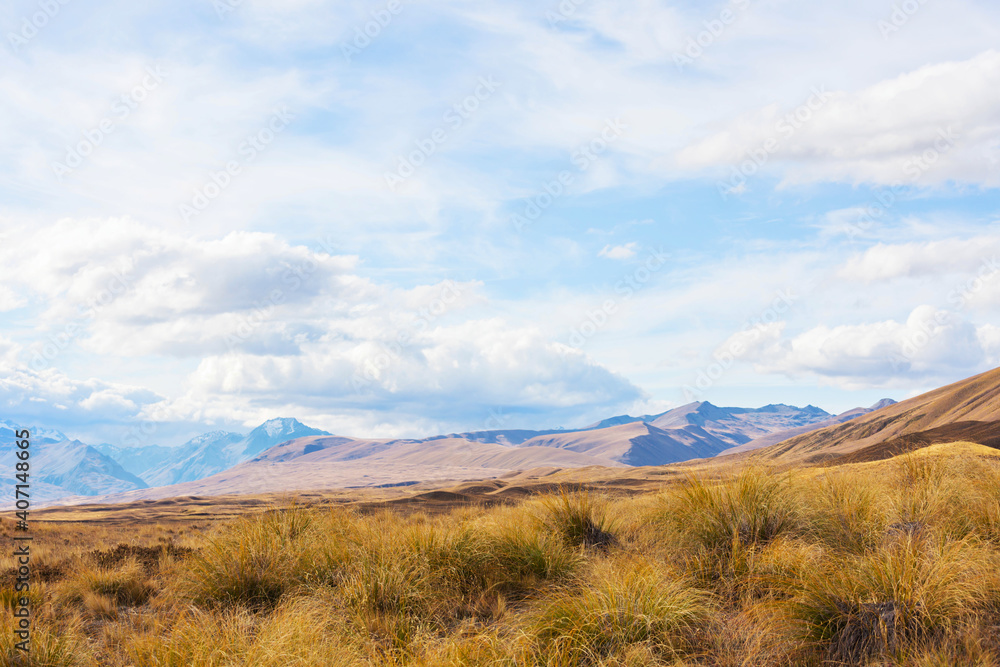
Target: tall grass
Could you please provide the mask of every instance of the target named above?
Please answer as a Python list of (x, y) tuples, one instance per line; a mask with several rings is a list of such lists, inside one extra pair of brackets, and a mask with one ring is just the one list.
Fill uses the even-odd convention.
[(990, 568), (990, 556), (969, 543), (907, 535), (863, 556), (831, 560), (823, 567), (803, 574), (800, 594), (788, 607), (800, 622), (804, 636), (825, 649), (831, 659), (850, 664), (861, 664), (868, 659), (902, 655), (906, 650), (952, 635), (965, 618), (974, 616), (987, 597), (980, 578)]
[[(348, 667), (661, 667), (668, 665), (751, 667), (994, 665), (1000, 655), (1000, 465), (982, 449), (937, 447), (889, 461), (780, 473), (760, 467), (673, 479), (658, 494), (635, 498), (566, 490), (499, 507), (470, 507), (434, 516), (411, 510), (359, 512), (287, 506), (229, 521), (185, 543), (196, 550), (158, 558), (143, 543), (133, 542), (93, 557), (93, 545), (65, 558), (52, 544), (40, 548), (47, 583), (36, 583), (31, 596), (36, 615), (34, 665), (133, 667), (218, 667), (290, 665)], [(0, 666), (12, 661), (9, 612), (0, 623)], [(173, 540), (180, 531), (167, 525), (140, 531), (151, 545)], [(83, 528), (41, 529), (59, 542), (88, 536)], [(14, 604), (10, 567), (0, 583), (0, 604)], [(112, 545), (128, 539), (114, 533)]]
[(604, 549), (614, 545), (617, 541), (612, 531), (612, 523), (606, 511), (606, 504), (591, 495), (589, 491), (583, 490), (574, 492), (562, 486), (557, 495), (542, 497), (539, 501), (543, 510), (539, 518), (542, 524), (548, 531), (561, 536), (571, 545)]
[(765, 545), (795, 525), (798, 511), (790, 493), (788, 479), (761, 468), (748, 467), (729, 480), (715, 481), (694, 477), (688, 478), (681, 488), (670, 508), (672, 520), (687, 538), (705, 550), (731, 554), (742, 547)]
[(813, 484), (803, 503), (803, 508), (808, 515), (806, 520), (811, 534), (828, 548), (849, 553), (862, 553), (878, 545), (883, 538), (888, 524), (888, 508), (883, 490), (872, 480), (863, 475), (854, 475), (833, 472), (823, 475), (819, 482)]
[(282, 510), (269, 511), (259, 515), (239, 519), (236, 524), (209, 538), (201, 550), (192, 558), (187, 570), (187, 581), (194, 599), (200, 604), (226, 606), (241, 605), (255, 608), (275, 606), (284, 594), (309, 578), (316, 555), (305, 548), (312, 536), (313, 516), (306, 510), (298, 506)]
[(94, 658), (85, 636), (83, 628), (77, 617), (70, 617), (58, 622), (48, 619), (34, 619), (31, 631), (30, 651), (26, 653), (18, 650), (14, 645), (21, 640), (13, 635), (15, 625), (13, 616), (5, 612), (0, 618), (0, 665), (23, 667), (89, 667), (94, 664)]
[(694, 589), (681, 574), (668, 572), (660, 565), (636, 558), (621, 558), (596, 565), (589, 582), (578, 589), (572, 589), (556, 594), (529, 623), (529, 632), (534, 639), (534, 664), (597, 665), (607, 658), (643, 654), (653, 658), (674, 658), (692, 650), (695, 631), (710, 617), (710, 606), (707, 595)]

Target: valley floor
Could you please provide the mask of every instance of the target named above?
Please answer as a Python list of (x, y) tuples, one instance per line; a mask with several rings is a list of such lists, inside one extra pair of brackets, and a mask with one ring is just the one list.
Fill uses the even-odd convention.
[[(937, 444), (892, 459), (823, 467), (769, 468), (762, 464), (709, 462), (652, 469), (541, 471), (441, 489), (424, 487), (280, 497), (189, 498), (119, 506), (87, 506), (41, 511), (33, 524), (32, 650), (25, 665), (82, 666), (455, 666), (637, 667), (659, 665), (1000, 665), (1000, 452), (979, 444)], [(10, 611), (16, 604), (14, 559), (0, 558), (0, 602)], [(0, 664), (14, 664), (13, 614), (5, 613), (0, 622)], [(10, 542), (14, 522), (4, 517), (0, 530)]]

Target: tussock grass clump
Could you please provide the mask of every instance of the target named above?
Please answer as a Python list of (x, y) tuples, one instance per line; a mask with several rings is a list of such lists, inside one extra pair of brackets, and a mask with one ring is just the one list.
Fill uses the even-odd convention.
[(989, 564), (981, 550), (965, 542), (942, 541), (936, 542), (914, 536), (907, 536), (863, 556), (829, 561), (825, 567), (804, 572), (801, 581), (801, 593), (790, 605), (793, 614), (800, 622), (805, 637), (826, 649), (830, 659), (853, 664), (864, 664), (865, 660), (899, 655), (904, 651), (951, 634), (967, 616), (974, 615), (985, 600), (980, 578)]
[(970, 523), (970, 531), (982, 539), (990, 542), (994, 545), (1000, 546), (1000, 469), (997, 465), (979, 464), (970, 476), (970, 483), (966, 490), (968, 498), (963, 505), (964, 515)]
[(540, 519), (544, 527), (555, 534), (560, 535), (571, 545), (606, 549), (618, 541), (612, 531), (611, 522), (606, 512), (605, 504), (592, 496), (587, 490), (574, 492), (562, 487), (558, 494), (544, 497), (539, 501), (542, 507)]
[(691, 476), (663, 497), (663, 522), (672, 530), (664, 536), (671, 546), (672, 559), (686, 563), (687, 570), (695, 575), (700, 585), (709, 587), (733, 604), (745, 595), (766, 590), (761, 584), (759, 565), (762, 555), (772, 543), (799, 526), (801, 511), (787, 478), (774, 476), (763, 469), (748, 467), (732, 477), (714, 480)]
[(625, 558), (596, 565), (592, 576), (584, 586), (559, 593), (529, 622), (529, 633), (533, 638), (534, 665), (598, 665), (608, 658), (621, 659), (628, 652), (666, 658), (681, 655), (692, 648), (694, 633), (709, 617), (710, 606), (706, 595), (692, 588), (682, 576), (664, 572), (663, 567), (640, 559)]
[(128, 560), (115, 567), (109, 568), (81, 566), (69, 579), (56, 585), (56, 600), (61, 603), (86, 609), (96, 616), (106, 618), (114, 618), (117, 614), (117, 607), (134, 607), (146, 604), (156, 592), (156, 587), (140, 564), (134, 560)]
[(44, 597), (41, 589), (43, 585), (39, 584), (35, 584), (28, 592), (18, 592), (13, 585), (3, 587), (0, 591), (0, 610), (5, 614), (9, 611), (13, 611), (20, 603), (21, 597), (26, 597), (33, 608), (38, 608), (43, 601)]
[(944, 461), (938, 457), (931, 457), (917, 452), (901, 456), (894, 460), (897, 478), (894, 492), (891, 496), (890, 508), (889, 537), (895, 537), (902, 533), (911, 534), (925, 530), (929, 527), (935, 525), (947, 528), (955, 508), (958, 494), (952, 488)]
[(362, 667), (369, 664), (355, 645), (347, 639), (341, 611), (333, 597), (327, 592), (321, 592), (317, 595), (294, 599), (282, 604), (268, 620), (261, 626), (243, 660), (243, 664), (259, 667)]
[(895, 663), (915, 667), (953, 667), (958, 665), (972, 667), (995, 667), (1000, 664), (1000, 637), (996, 637), (995, 628), (977, 621), (959, 630), (956, 634), (944, 637), (937, 641), (931, 646), (906, 651)]
[(532, 509), (523, 507), (495, 509), (488, 518), (470, 526), (482, 537), (484, 548), (489, 555), (487, 565), (490, 581), (508, 594), (521, 595), (538, 587), (542, 582), (557, 581), (567, 577), (574, 573), (582, 563), (583, 557), (578, 550), (572, 549), (562, 535), (538, 526), (532, 519)]
[(107, 595), (87, 591), (84, 594), (81, 602), (83, 607), (94, 617), (106, 619), (114, 619), (118, 617), (118, 606), (115, 599)]
[(32, 625), (30, 651), (26, 653), (17, 650), (15, 645), (20, 639), (14, 636), (15, 620), (11, 614), (3, 613), (0, 617), (0, 664), (21, 667), (89, 667), (96, 664), (80, 623), (74, 616), (58, 624), (47, 620), (34, 619)]
[(694, 477), (689, 478), (681, 487), (671, 508), (673, 522), (688, 539), (707, 551), (731, 554), (742, 546), (764, 546), (797, 524), (798, 509), (790, 493), (787, 480), (776, 476), (763, 469), (747, 467), (732, 479), (715, 482)]
[(376, 614), (407, 615), (417, 615), (427, 610), (432, 596), (425, 573), (416, 560), (402, 555), (381, 554), (375, 553), (356, 561), (340, 584), (339, 589), (347, 607)]
[(208, 540), (200, 552), (191, 557), (188, 569), (188, 582), (193, 599), (200, 604), (211, 606), (243, 605), (255, 608), (274, 606), (284, 594), (303, 581), (309, 568), (306, 544), (313, 518), (305, 509), (293, 507), (286, 510), (266, 512), (260, 515), (243, 518)]
[(492, 622), (506, 615), (509, 600), (518, 601), (545, 588), (546, 584), (569, 576), (581, 562), (581, 555), (561, 539), (538, 528), (522, 509), (509, 508), (465, 523), (454, 519), (403, 521), (397, 516), (385, 515), (363, 522), (355, 531), (351, 561), (336, 589), (355, 626), (377, 640), (375, 648), (378, 661), (415, 658), (414, 645), (429, 636), (451, 630), (466, 622)]
[(249, 650), (254, 622), (253, 616), (244, 609), (228, 609), (211, 612), (195, 608), (189, 608), (174, 616), (165, 618), (159, 627), (133, 636), (126, 649), (127, 656), (131, 663), (151, 667), (223, 667), (245, 664), (241, 659)]
[(835, 550), (852, 553), (861, 553), (877, 546), (881, 541), (888, 527), (886, 501), (878, 485), (866, 475), (855, 475), (833, 472), (826, 475), (807, 491), (805, 506), (808, 516), (809, 532), (827, 546)]

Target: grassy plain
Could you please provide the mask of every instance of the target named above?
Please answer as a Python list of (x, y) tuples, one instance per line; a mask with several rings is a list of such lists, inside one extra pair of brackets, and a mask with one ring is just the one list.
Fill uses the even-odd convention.
[[(34, 523), (33, 576), (34, 635), (28, 665), (69, 666), (450, 666), (641, 667), (656, 665), (762, 666), (771, 665), (1000, 665), (1000, 452), (977, 444), (937, 444), (886, 460), (820, 467), (769, 467), (759, 462), (693, 464), (662, 469), (544, 472), (435, 490), (411, 489), (274, 498), (184, 499), (124, 507), (81, 507), (39, 512)], [(8, 555), (0, 561), (0, 604), (13, 608), (14, 562)], [(15, 664), (10, 611), (0, 620), (0, 664)], [(14, 522), (4, 517), (0, 531), (9, 541)]]

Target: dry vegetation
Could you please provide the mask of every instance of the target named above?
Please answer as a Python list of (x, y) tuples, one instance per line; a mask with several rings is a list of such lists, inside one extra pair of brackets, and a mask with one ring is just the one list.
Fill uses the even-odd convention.
[[(433, 516), (412, 509), (376, 512), (291, 505), (196, 529), (151, 523), (125, 530), (83, 525), (40, 527), (35, 562), (36, 625), (30, 665), (236, 666), (572, 666), (637, 667), (655, 665), (1000, 665), (1000, 466), (995, 451), (976, 445), (938, 445), (888, 461), (796, 470), (704, 468), (651, 494), (623, 498), (571, 490), (493, 507), (464, 507)], [(0, 631), (0, 662), (11, 665), (10, 615), (5, 613)], [(0, 603), (11, 606), (12, 588), (8, 571), (0, 588)]]

